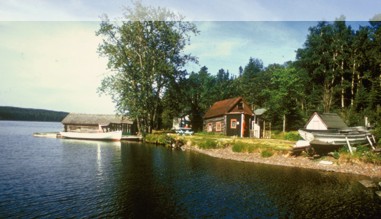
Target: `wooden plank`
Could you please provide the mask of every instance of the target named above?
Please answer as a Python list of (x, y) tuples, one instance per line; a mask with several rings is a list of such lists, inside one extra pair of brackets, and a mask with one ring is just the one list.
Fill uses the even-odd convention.
[(345, 137), (347, 144), (347, 145), (352, 156), (353, 154), (352, 149), (347, 136)]

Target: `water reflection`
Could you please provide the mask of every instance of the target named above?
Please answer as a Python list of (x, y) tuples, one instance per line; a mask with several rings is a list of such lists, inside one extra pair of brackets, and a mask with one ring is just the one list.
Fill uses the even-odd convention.
[[(303, 217), (325, 218), (338, 215), (343, 216), (351, 216), (353, 212), (361, 212), (366, 215), (375, 215), (380, 209), (379, 201), (373, 196), (367, 196), (357, 181), (360, 177), (350, 175), (329, 173), (293, 168), (286, 168), (216, 159), (191, 152), (174, 151), (161, 148), (143, 145), (122, 145), (122, 162), (125, 169), (129, 184), (133, 189), (127, 191), (127, 213), (131, 216), (147, 216), (158, 212), (162, 217), (170, 217), (174, 215), (182, 217), (261, 217)], [(365, 199), (368, 204), (365, 208), (362, 203)], [(142, 206), (150, 207), (143, 210)], [(165, 212), (159, 211), (165, 207)]]

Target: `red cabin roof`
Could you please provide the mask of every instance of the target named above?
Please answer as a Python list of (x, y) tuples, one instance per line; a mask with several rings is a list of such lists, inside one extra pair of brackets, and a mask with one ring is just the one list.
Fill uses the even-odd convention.
[[(245, 114), (249, 115), (253, 115), (253, 113), (251, 109), (248, 104), (244, 101), (242, 97), (237, 97), (235, 98), (227, 99), (219, 101), (214, 103), (210, 109), (208, 110), (204, 116), (204, 118), (209, 118), (222, 116), (226, 114), (235, 112), (237, 113), (242, 112)], [(243, 103), (243, 108), (241, 109), (237, 109), (238, 102), (239, 103)]]

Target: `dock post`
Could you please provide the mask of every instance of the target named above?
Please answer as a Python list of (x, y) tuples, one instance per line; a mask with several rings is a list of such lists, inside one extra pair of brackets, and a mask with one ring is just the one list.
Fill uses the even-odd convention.
[(375, 150), (375, 147), (374, 147), (372, 142), (369, 136), (368, 135), (366, 136), (369, 143), (373, 150)]
[(347, 136), (345, 137), (346, 139), (347, 145), (349, 150), (352, 156), (353, 154), (352, 149)]

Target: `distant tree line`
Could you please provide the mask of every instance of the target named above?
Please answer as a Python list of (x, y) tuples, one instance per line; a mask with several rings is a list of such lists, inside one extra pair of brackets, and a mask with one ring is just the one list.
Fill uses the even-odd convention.
[(62, 121), (64, 117), (69, 114), (66, 112), (60, 112), (48, 110), (22, 108), (16, 107), (0, 106), (0, 120), (6, 120), (27, 121), (54, 121), (58, 122)]
[(135, 8), (127, 10), (123, 22), (110, 22), (106, 16), (97, 33), (105, 38), (99, 49), (99, 54), (109, 58), (108, 67), (114, 72), (104, 79), (100, 91), (111, 94), (117, 106), (119, 113), (131, 116), (141, 123), (140, 130), (150, 132), (154, 129), (171, 128), (173, 118), (190, 115), (193, 129), (197, 131), (202, 130), (203, 115), (214, 102), (228, 98), (242, 96), (253, 109), (260, 108), (267, 108), (266, 120), (271, 122), (274, 129), (281, 129), (285, 117), (287, 130), (293, 130), (303, 127), (308, 117), (314, 112), (335, 112), (340, 114), (349, 125), (364, 125), (364, 117), (368, 117), (371, 124), (380, 127), (381, 115), (381, 22), (377, 18), (355, 30), (345, 22), (343, 17), (333, 22), (320, 22), (315, 26), (309, 28), (309, 32), (303, 47), (296, 51), (296, 60), (281, 64), (271, 64), (265, 67), (260, 59), (251, 57), (246, 65), (233, 74), (221, 68), (215, 75), (209, 72), (205, 65), (197, 72), (188, 72), (183, 68), (187, 62), (196, 61), (191, 55), (182, 53), (192, 34), (198, 34), (196, 27), (191, 23), (172, 18), (173, 14), (162, 9), (155, 9), (136, 3)]

